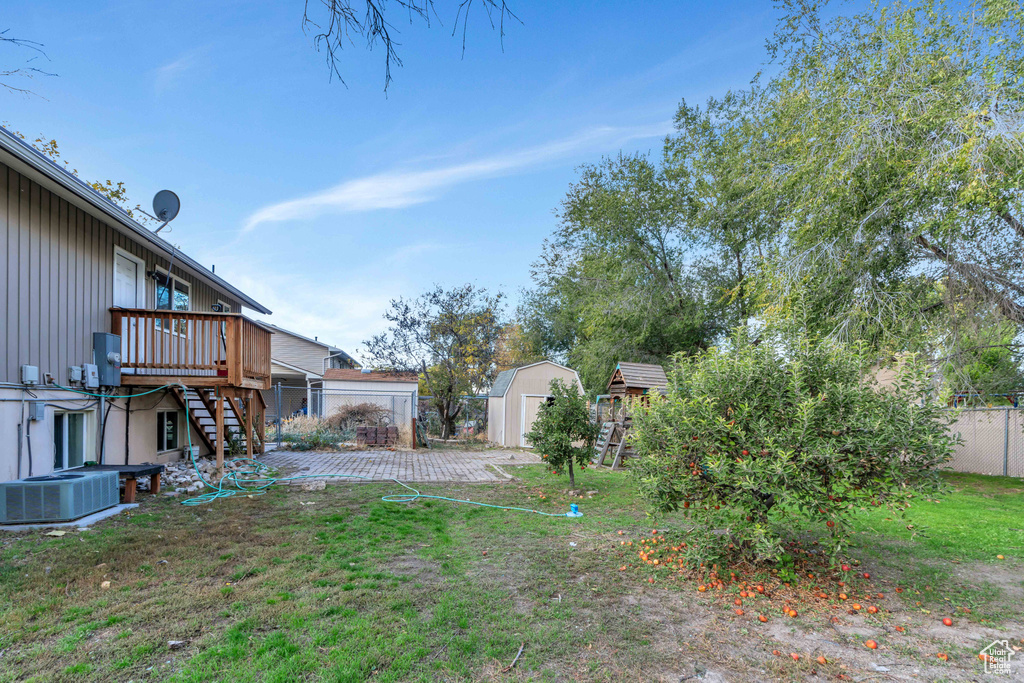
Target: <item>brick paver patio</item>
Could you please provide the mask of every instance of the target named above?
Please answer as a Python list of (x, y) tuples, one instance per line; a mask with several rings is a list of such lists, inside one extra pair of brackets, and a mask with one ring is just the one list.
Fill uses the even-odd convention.
[[(294, 451), (272, 451), (262, 456), (261, 461), (276, 468), (284, 475), (350, 474), (363, 476), (373, 480), (397, 479), (406, 482), (498, 482), (513, 479), (502, 467), (543, 463), (536, 455), (523, 451), (496, 450), (480, 451), (418, 450), (412, 451), (298, 452)], [(351, 479), (326, 477), (325, 482), (353, 482)], [(309, 482), (313, 479), (303, 479), (292, 483)]]

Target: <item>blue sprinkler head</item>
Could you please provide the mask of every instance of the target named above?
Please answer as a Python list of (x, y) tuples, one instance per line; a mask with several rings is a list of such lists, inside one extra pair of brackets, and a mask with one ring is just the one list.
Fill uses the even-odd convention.
[(574, 518), (583, 516), (583, 513), (580, 512), (577, 504), (571, 504), (570, 508), (570, 512), (566, 513), (566, 516)]

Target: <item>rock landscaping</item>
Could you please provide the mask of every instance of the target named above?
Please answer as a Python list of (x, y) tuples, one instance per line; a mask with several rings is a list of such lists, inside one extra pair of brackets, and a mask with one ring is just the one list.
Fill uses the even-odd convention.
[[(223, 476), (232, 472), (248, 470), (250, 465), (242, 462), (224, 461), (223, 472), (217, 473), (216, 460), (209, 458), (198, 458), (195, 463), (197, 467), (193, 467), (192, 461), (188, 459), (167, 463), (162, 477), (162, 485), (168, 493), (185, 493), (189, 494), (200, 492), (207, 487), (196, 471), (196, 468), (208, 482), (215, 483), (219, 482)], [(143, 491), (149, 488), (148, 480), (139, 479), (138, 489)]]

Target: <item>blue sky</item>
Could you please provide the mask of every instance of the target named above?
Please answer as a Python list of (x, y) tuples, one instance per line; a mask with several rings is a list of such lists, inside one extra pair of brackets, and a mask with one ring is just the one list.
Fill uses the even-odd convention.
[[(581, 165), (623, 151), (658, 151), (680, 99), (697, 102), (746, 85), (765, 60), (764, 45), (776, 18), (768, 1), (547, 3), (512, 0), (523, 24), (507, 24), (504, 48), (480, 11), (471, 17), (466, 53), (450, 32), (456, 3), (437, 0), (444, 27), (398, 24), (403, 62), (385, 95), (383, 53), (352, 46), (342, 67), (348, 87), (330, 79), (324, 62), (300, 27), (303, 0), (138, 3), (134, 1), (75, 3), (35, 0), (6, 8), (0, 30), (44, 43), (49, 61), (32, 63), (60, 75), (31, 81), (36, 97), (0, 93), (3, 121), (27, 135), (57, 138), (65, 159), (86, 178), (124, 180), (133, 200), (146, 206), (157, 189), (172, 188), (183, 200), (169, 239), (274, 310), (272, 322), (353, 350), (385, 325), (381, 317), (392, 297), (417, 295), (436, 282), (447, 286), (471, 282), (515, 296), (529, 282), (529, 267), (556, 224), (555, 211)], [(7, 47), (0, 55), (1, 66), (18, 65), (24, 54)]]

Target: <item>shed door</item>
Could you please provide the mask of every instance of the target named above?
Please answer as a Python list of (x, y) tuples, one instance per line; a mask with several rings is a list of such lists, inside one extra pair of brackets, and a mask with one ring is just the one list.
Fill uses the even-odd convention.
[(534, 422), (537, 418), (540, 406), (548, 400), (549, 396), (531, 395), (521, 395), (521, 427), (520, 446), (525, 447), (531, 447), (526, 439), (526, 435), (532, 428)]

